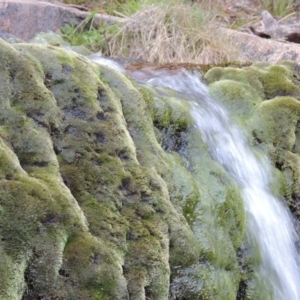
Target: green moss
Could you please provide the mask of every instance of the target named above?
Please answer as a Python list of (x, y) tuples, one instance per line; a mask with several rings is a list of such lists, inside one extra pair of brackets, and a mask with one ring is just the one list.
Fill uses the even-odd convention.
[[(144, 299), (163, 300), (169, 297), (180, 299), (214, 299), (235, 300), (241, 277), (238, 262), (238, 250), (245, 236), (245, 220), (243, 203), (236, 185), (220, 165), (212, 160), (190, 115), (188, 102), (181, 101), (175, 93), (167, 90), (157, 92), (153, 89), (139, 86), (109, 67), (95, 65), (83, 57), (52, 46), (20, 44), (13, 47), (0, 43), (2, 69), (0, 122), (0, 164), (1, 222), (0, 235), (9, 237), (0, 243), (0, 251), (6, 259), (0, 265), (6, 279), (0, 285), (0, 298), (5, 300), (44, 297), (78, 300), (88, 299)], [(206, 75), (218, 95), (228, 94), (224, 101), (245, 118), (251, 118), (264, 97), (264, 82), (256, 77), (262, 71), (254, 67), (238, 69), (211, 69)], [(287, 99), (287, 117), (295, 105)], [(230, 103), (230, 90), (235, 93)], [(241, 96), (244, 104), (237, 103)], [(251, 95), (256, 95), (248, 102)]]
[(277, 96), (291, 96), (299, 98), (300, 94), (300, 90), (299, 87), (295, 86), (292, 80), (293, 71), (292, 67), (285, 64), (279, 65), (269, 66), (265, 68), (260, 69), (260, 80), (262, 83), (264, 88), (265, 94), (266, 99), (271, 99)]
[(256, 113), (248, 123), (252, 130), (257, 140), (262, 141), (269, 144), (273, 144), (273, 146), (291, 150), (295, 143), (295, 132), (300, 113), (300, 103), (296, 99), (289, 97), (277, 97), (274, 99), (262, 102), (258, 107)]
[[(257, 63), (241, 69), (231, 68), (213, 68), (205, 74), (212, 95), (222, 103), (238, 121), (244, 125), (244, 129), (248, 131), (254, 147), (260, 151), (267, 153), (272, 161), (275, 176), (272, 188), (277, 196), (284, 199), (298, 219), (300, 215), (297, 205), (299, 197), (299, 153), (298, 149), (299, 115), (299, 80), (298, 69), (293, 62), (282, 62), (276, 65), (271, 65), (267, 63)], [(271, 285), (268, 281), (258, 277), (254, 270), (260, 265), (260, 258), (258, 249), (251, 251), (248, 248), (239, 255), (239, 261), (242, 272), (242, 279), (238, 295), (242, 299), (273, 299)], [(224, 221), (225, 226), (229, 225), (233, 213), (235, 222), (240, 219), (241, 211), (237, 201), (229, 202), (225, 201), (221, 208), (220, 213), (227, 211), (227, 204), (234, 209), (220, 218)], [(240, 245), (240, 240), (235, 234), (231, 239), (236, 242), (235, 247)], [(257, 157), (262, 156), (261, 152), (257, 152)], [(228, 201), (231, 193), (228, 193)]]

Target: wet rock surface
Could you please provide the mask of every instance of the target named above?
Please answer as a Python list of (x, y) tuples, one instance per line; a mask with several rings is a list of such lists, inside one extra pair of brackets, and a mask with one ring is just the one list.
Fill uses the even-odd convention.
[[(1, 40), (0, 49), (1, 74), (0, 95), (0, 220), (0, 270), (4, 280), (0, 281), (0, 298), (5, 300), (18, 299), (183, 299), (216, 299), (220, 300), (265, 299), (264, 286), (254, 278), (253, 267), (259, 264), (259, 255), (249, 252), (245, 243), (245, 213), (239, 190), (234, 182), (219, 164), (212, 160), (189, 113), (189, 105), (171, 92), (160, 93), (148, 87), (139, 85), (111, 68), (94, 64), (84, 57), (57, 47), (21, 43), (10, 45)], [(298, 66), (290, 61), (274, 65), (259, 63), (243, 67), (214, 68), (205, 73), (212, 95), (222, 100), (234, 118), (250, 131), (252, 146), (267, 153), (272, 160), (275, 174), (274, 193), (285, 200), (295, 215), (299, 218), (299, 111), (300, 86)]]
[[(0, 40), (1, 81), (0, 86), (0, 245), (0, 300), (59, 299), (90, 300), (147, 299), (267, 300), (273, 297), (255, 277), (253, 270), (260, 264), (259, 254), (250, 251), (245, 243), (245, 213), (239, 190), (234, 182), (219, 164), (212, 160), (190, 115), (188, 105), (171, 92), (160, 93), (150, 88), (135, 83), (109, 67), (95, 65), (84, 57), (57, 47), (21, 43), (34, 37), (38, 32), (51, 30), (57, 32), (67, 23), (78, 24), (90, 14), (73, 8), (64, 7), (54, 1), (11, 1), (0, 1), (0, 30), (10, 45)], [(275, 39), (263, 39), (252, 34), (221, 29), (235, 38), (236, 46), (241, 48), (241, 61), (263, 61), (243, 67), (219, 67), (209, 70), (204, 76), (214, 97), (220, 99), (235, 120), (247, 130), (252, 147), (265, 152), (272, 159), (274, 175), (273, 192), (286, 203), (299, 221), (300, 215), (300, 157), (299, 127), (300, 109), (300, 82), (299, 77), (300, 45), (278, 41), (288, 33), (288, 27), (280, 27), (271, 20), (270, 27), (266, 20), (264, 29)], [(277, 63), (283, 59), (295, 61)]]
[(270, 65), (266, 63), (258, 63), (251, 66), (239, 69), (229, 68), (215, 68), (209, 71), (206, 75), (212, 94), (222, 101), (222, 102), (240, 122), (246, 125), (251, 134), (253, 139), (252, 143), (257, 147), (267, 152), (272, 161), (275, 168), (280, 172), (281, 176), (278, 193), (283, 196), (298, 219), (299, 219), (299, 198), (298, 183), (299, 149), (298, 142), (299, 136), (300, 98), (299, 69), (298, 65), (290, 61), (284, 61), (276, 65)]
[[(188, 106), (171, 95), (163, 97), (151, 89), (137, 85), (118, 72), (108, 67), (95, 65), (84, 57), (57, 47), (21, 43), (12, 45), (1, 41), (0, 51), (1, 69), (0, 159), (0, 214), (1, 222), (0, 233), (1, 271), (0, 298), (4, 300), (19, 299), (169, 299), (235, 299), (240, 280), (237, 252), (243, 240), (245, 221), (243, 205), (236, 185), (218, 164), (212, 161), (190, 116)], [(199, 146), (203, 151), (199, 157)]]

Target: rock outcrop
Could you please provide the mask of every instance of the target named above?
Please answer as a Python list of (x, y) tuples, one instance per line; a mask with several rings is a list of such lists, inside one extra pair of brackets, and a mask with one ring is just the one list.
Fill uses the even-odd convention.
[(299, 206), (299, 157), (300, 153), (299, 148), (300, 93), (299, 72), (299, 67), (294, 62), (284, 61), (276, 65), (270, 65), (266, 63), (258, 63), (251, 66), (239, 69), (235, 68), (216, 68), (212, 69), (205, 75), (210, 85), (211, 93), (216, 97), (230, 110), (234, 118), (238, 119), (249, 131), (252, 137), (252, 143), (257, 148), (261, 149), (268, 154), (271, 159), (276, 170), (280, 172), (282, 178), (278, 193), (286, 199), (295, 214), (299, 220), (300, 215)]
[[(8, 33), (22, 40), (27, 41), (35, 37), (38, 33), (51, 31), (59, 33), (61, 28), (68, 24), (78, 25), (91, 15), (91, 12), (82, 11), (73, 7), (58, 2), (48, 3), (52, 1), (34, 0), (0, 0), (0, 33)], [(94, 16), (93, 21), (94, 25), (105, 24), (109, 25), (113, 23), (122, 22), (127, 19), (98, 13)]]
[(239, 61), (262, 62), (276, 63), (282, 60), (291, 60), (299, 64), (300, 62), (300, 44), (290, 43), (269, 39), (262, 38), (258, 36), (244, 32), (240, 32), (228, 29), (222, 29), (224, 33), (230, 38), (230, 42), (241, 52), (238, 58)]
[[(212, 160), (190, 115), (188, 104), (171, 93), (162, 95), (147, 87), (139, 85), (111, 68), (94, 64), (84, 57), (57, 47), (22, 43), (11, 45), (0, 41), (1, 78), (0, 87), (0, 279), (0, 298), (4, 300), (55, 299), (87, 300), (92, 299), (162, 299), (208, 299), (229, 300), (242, 299), (263, 299), (263, 289), (253, 276), (253, 267), (260, 260), (242, 251), (245, 238), (245, 215), (243, 202), (236, 184), (218, 163)], [(291, 62), (278, 65), (258, 64), (243, 68), (213, 68), (205, 76), (213, 95), (218, 96), (231, 111), (234, 117), (253, 132), (253, 144), (267, 152), (278, 169), (277, 194), (285, 197), (297, 213), (299, 162), (299, 93), (298, 69)]]
[(235, 184), (218, 164), (211, 160), (189, 114), (188, 105), (172, 97), (160, 97), (150, 90), (137, 86), (123, 75), (107, 67), (96, 66), (83, 57), (56, 47), (30, 44), (7, 44), (1, 41), (1, 101), (0, 134), (1, 138), (0, 183), (1, 226), (0, 231), (1, 270), (0, 299), (167, 299), (235, 299), (240, 280), (237, 251), (244, 237), (244, 215), (243, 204)]

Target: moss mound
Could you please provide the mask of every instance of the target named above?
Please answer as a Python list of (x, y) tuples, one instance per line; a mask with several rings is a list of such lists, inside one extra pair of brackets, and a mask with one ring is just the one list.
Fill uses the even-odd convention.
[(171, 96), (160, 96), (155, 91), (137, 85), (121, 74), (107, 67), (96, 66), (83, 57), (56, 47), (27, 44), (8, 45), (1, 40), (0, 127), (0, 245), (1, 259), (0, 298), (4, 300), (21, 299), (76, 299), (80, 300), (97, 299), (236, 299), (240, 279), (237, 252), (244, 236), (244, 209), (237, 187), (220, 166), (211, 160), (199, 133), (193, 126), (188, 105)]
[[(189, 104), (177, 98), (171, 93), (162, 95), (148, 87), (138, 85), (111, 68), (93, 64), (84, 57), (56, 47), (27, 44), (10, 45), (0, 41), (1, 78), (0, 87), (0, 267), (1, 273), (0, 298), (4, 300), (21, 299), (78, 300), (99, 299), (103, 300), (142, 299), (204, 300), (267, 299), (271, 297), (264, 284), (255, 278), (252, 270), (260, 261), (259, 255), (250, 252), (245, 243), (245, 212), (238, 188), (220, 165), (212, 160), (189, 112)], [(296, 65), (286, 62), (275, 66), (260, 64), (238, 68), (212, 68), (205, 75), (213, 95), (221, 100), (231, 113), (251, 134), (253, 146), (266, 151), (272, 159), (277, 176), (274, 186), (275, 192), (286, 199), (297, 216), (300, 191), (299, 135), (300, 92)]]
[[(204, 75), (209, 84), (212, 95), (219, 99), (239, 123), (243, 124), (244, 129), (249, 132), (249, 139), (254, 148), (262, 150), (270, 156), (273, 166), (274, 180), (273, 187), (274, 193), (289, 205), (290, 209), (299, 221), (300, 213), (299, 200), (300, 192), (299, 185), (300, 181), (299, 132), (300, 106), (300, 96), (299, 67), (293, 63), (284, 61), (276, 65), (271, 65), (264, 63), (259, 63), (239, 69), (231, 68), (213, 68)], [(265, 295), (261, 298), (261, 287), (264, 283), (258, 283), (255, 276), (251, 276), (251, 272), (244, 272), (240, 286), (239, 299), (267, 299)], [(243, 269), (251, 270), (258, 263), (252, 260), (255, 255), (247, 257), (247, 248), (244, 244), (241, 248), (242, 258), (240, 262)], [(269, 297), (273, 299), (269, 292)]]

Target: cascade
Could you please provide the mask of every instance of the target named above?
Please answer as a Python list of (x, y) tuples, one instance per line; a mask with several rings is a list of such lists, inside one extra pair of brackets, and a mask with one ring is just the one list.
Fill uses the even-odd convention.
[[(260, 153), (260, 160), (254, 154), (247, 142), (245, 133), (231, 121), (225, 109), (210, 97), (207, 87), (201, 80), (199, 74), (193, 74), (184, 70), (180, 72), (176, 71), (172, 74), (167, 70), (154, 71), (150, 69), (128, 73), (134, 79), (155, 87), (164, 87), (169, 88), (188, 98), (191, 104), (191, 112), (197, 127), (200, 131), (210, 151), (212, 158), (219, 162), (239, 186), (245, 205), (247, 220), (247, 237), (249, 244), (258, 245), (262, 261), (257, 273), (260, 279), (271, 282), (275, 300), (300, 300), (300, 274), (298, 254), (295, 243), (298, 239), (293, 223), (292, 217), (287, 207), (273, 195), (270, 188), (271, 180), (271, 164), (267, 157)], [(94, 58), (94, 62), (103, 63), (126, 73), (124, 69), (120, 70), (120, 66), (113, 65), (105, 60), (101, 62)]]
[(211, 98), (205, 85), (201, 81), (198, 74), (184, 73), (172, 76), (166, 75), (155, 77), (148, 80), (149, 85), (166, 87), (188, 96), (191, 101), (192, 112), (196, 125), (200, 130), (213, 158), (219, 162), (236, 182), (240, 188), (246, 209), (248, 238), (258, 244), (262, 259), (263, 260), (258, 271), (260, 278), (269, 280), (273, 287), (275, 300), (300, 299), (300, 277), (298, 255), (294, 242), (297, 238), (292, 218), (288, 210), (282, 202), (274, 197), (269, 187), (271, 179), (271, 165), (267, 158), (263, 156), (259, 161), (248, 146), (244, 132), (231, 122), (224, 109)]

